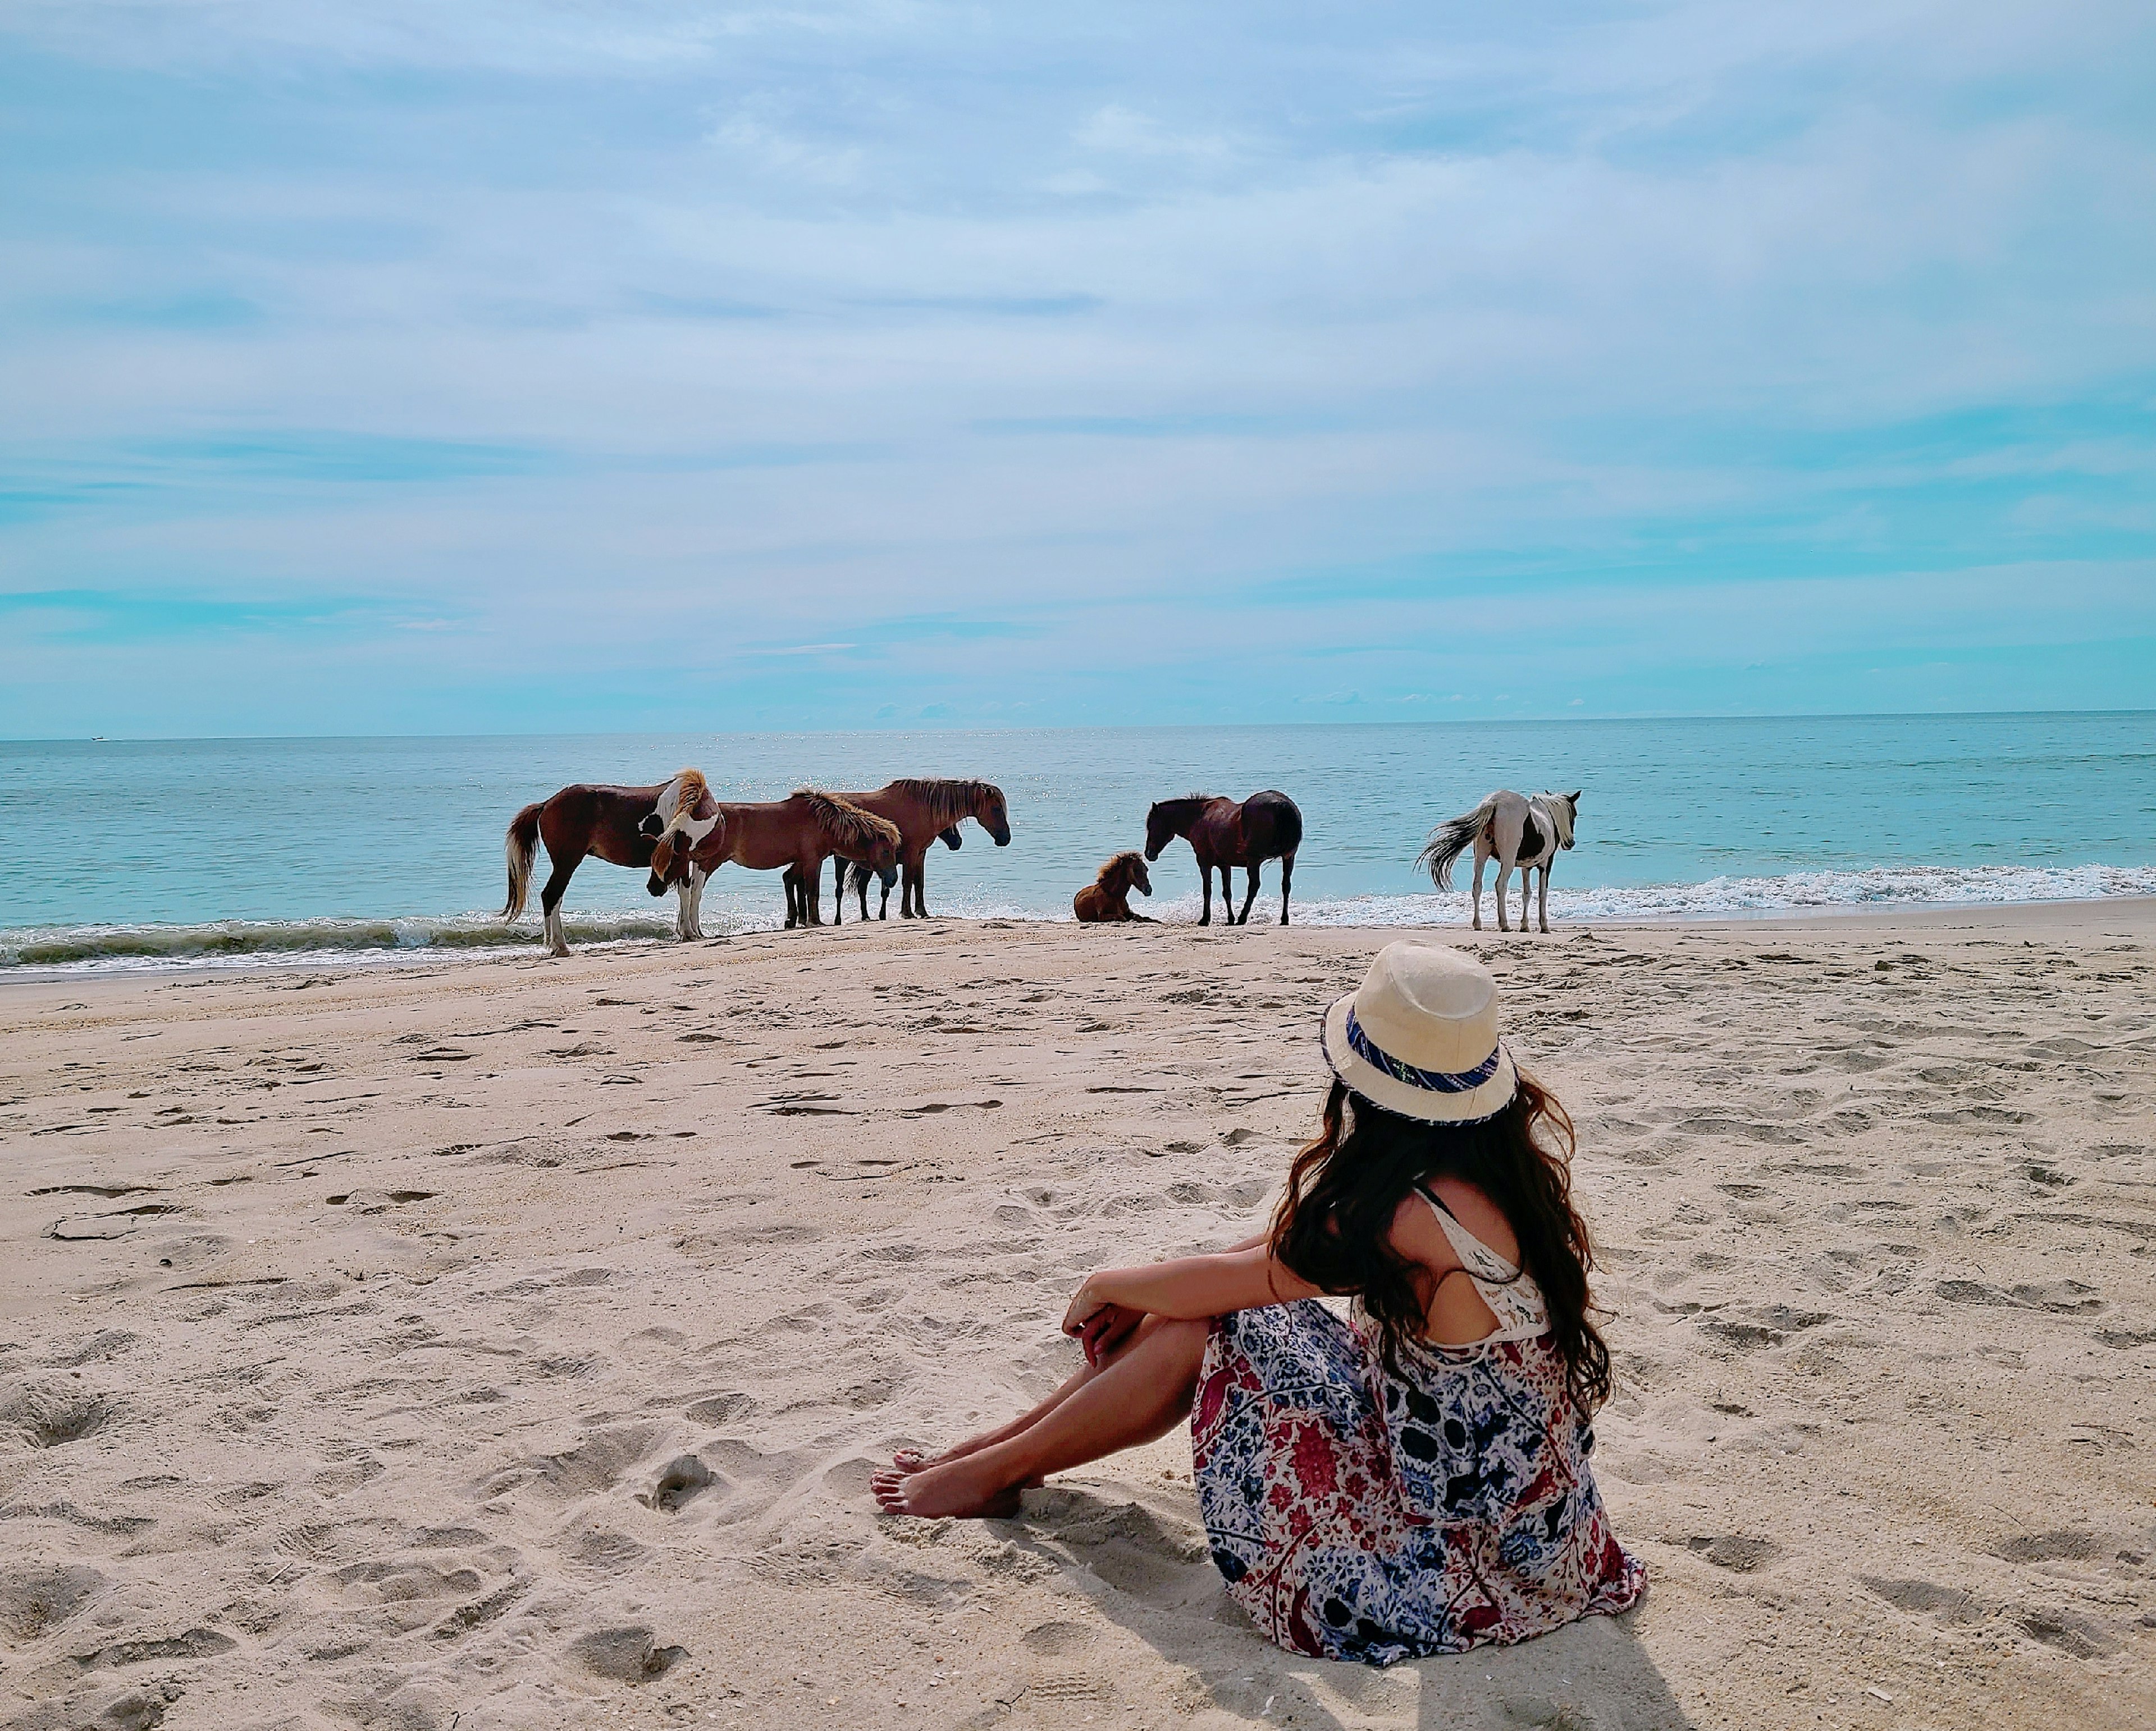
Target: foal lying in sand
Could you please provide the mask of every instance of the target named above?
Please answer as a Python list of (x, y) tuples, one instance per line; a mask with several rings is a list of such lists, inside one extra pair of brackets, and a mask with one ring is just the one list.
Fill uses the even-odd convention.
[(1149, 897), (1152, 891), (1144, 856), (1133, 850), (1116, 854), (1102, 866), (1094, 883), (1080, 891), (1074, 898), (1074, 912), (1078, 922), (1156, 922), (1129, 908), (1127, 896), (1133, 887)]

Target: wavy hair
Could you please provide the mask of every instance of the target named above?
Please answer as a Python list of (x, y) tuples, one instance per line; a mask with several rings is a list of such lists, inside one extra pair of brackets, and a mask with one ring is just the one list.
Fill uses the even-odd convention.
[(1294, 1273), (1327, 1292), (1355, 1296), (1379, 1332), (1383, 1361), (1397, 1374), (1403, 1346), (1420, 1341), (1428, 1309), (1415, 1285), (1415, 1267), (1391, 1246), (1391, 1225), (1399, 1205), (1417, 1188), (1448, 1175), (1478, 1189), (1504, 1215), (1519, 1242), (1522, 1267), (1545, 1297), (1554, 1344), (1566, 1364), (1568, 1389), (1582, 1415), (1593, 1413), (1611, 1394), (1610, 1353), (1595, 1324), (1588, 1276), (1594, 1264), (1588, 1227), (1570, 1199), (1570, 1163), (1577, 1141), (1570, 1117), (1554, 1097), (1522, 1071), (1513, 1102), (1491, 1119), (1466, 1125), (1424, 1123), (1385, 1111), (1334, 1081), (1324, 1105), (1320, 1133), (1298, 1153), (1270, 1228), (1270, 1249)]

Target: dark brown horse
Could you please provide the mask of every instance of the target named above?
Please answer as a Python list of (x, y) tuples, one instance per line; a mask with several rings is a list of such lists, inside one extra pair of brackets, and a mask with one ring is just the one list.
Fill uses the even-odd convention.
[(705, 877), (729, 861), (752, 870), (792, 869), (805, 892), (789, 900), (788, 926), (821, 924), (819, 892), (822, 861), (834, 854), (860, 861), (879, 873), (896, 868), (901, 839), (896, 825), (842, 797), (804, 788), (777, 802), (706, 802), (716, 821), (701, 840), (696, 840), (692, 825), (701, 819), (685, 812), (667, 820), (654, 814), (647, 825), (657, 833), (647, 888), (655, 896), (701, 872)]
[(848, 793), (839, 796), (896, 824), (901, 835), (901, 917), (925, 917), (925, 856), (929, 845), (969, 818), (975, 819), (999, 847), (1009, 845), (1011, 835), (1005, 797), (997, 786), (980, 780), (908, 778), (894, 780), (873, 791)]
[[(867, 866), (840, 857), (835, 860), (837, 881), (834, 924), (841, 924), (844, 902), (849, 886), (859, 898), (861, 920), (865, 922), (870, 917), (866, 902), (867, 887), (874, 875)], [(894, 871), (881, 876), (881, 897), (876, 919), (887, 920), (890, 891), (899, 883), (899, 873)], [(950, 850), (957, 851), (963, 845), (961, 829), (954, 825), (941, 832), (938, 838)], [(789, 872), (789, 893), (793, 890)]]
[[(1147, 813), (1145, 858), (1156, 861), (1169, 841), (1179, 836), (1189, 840), (1200, 869), (1204, 904), (1199, 925), (1210, 924), (1213, 871), (1219, 871), (1224, 916), (1228, 923), (1245, 923), (1260, 885), (1260, 866), (1265, 859), (1279, 857), (1282, 866), (1281, 924), (1289, 923), (1288, 904), (1295, 855), (1303, 835), (1300, 811), (1286, 794), (1267, 789), (1239, 803), (1218, 796), (1199, 794), (1156, 803)], [(1239, 920), (1234, 910), (1229, 868), (1240, 866), (1247, 869), (1247, 891)]]
[(1075, 917), (1081, 923), (1115, 922), (1156, 923), (1147, 917), (1137, 913), (1129, 907), (1127, 896), (1133, 887), (1149, 897), (1152, 891), (1144, 857), (1133, 850), (1117, 854), (1103, 864), (1094, 883), (1077, 891), (1073, 901)]
[[(673, 783), (643, 788), (578, 783), (563, 788), (548, 799), (526, 805), (514, 818), (506, 837), (509, 894), (501, 917), (511, 921), (523, 914), (537, 846), (543, 840), (553, 869), (541, 893), (546, 940), (553, 955), (566, 956), (568, 951), (560, 906), (568, 883), (583, 859), (593, 855), (616, 866), (640, 869), (650, 864), (654, 842), (639, 826), (653, 814), (662, 793), (695, 772), (685, 772)], [(684, 938), (699, 936), (688, 883), (683, 881), (677, 927)]]

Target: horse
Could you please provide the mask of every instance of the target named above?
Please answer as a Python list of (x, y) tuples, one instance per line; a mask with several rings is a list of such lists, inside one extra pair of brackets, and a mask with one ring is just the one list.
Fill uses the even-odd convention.
[[(870, 918), (866, 904), (867, 886), (875, 874), (865, 865), (840, 857), (835, 859), (837, 906), (833, 923), (842, 923), (843, 904), (849, 886), (859, 898), (861, 920), (865, 922)], [(887, 920), (890, 891), (899, 882), (899, 873), (894, 871), (881, 877), (882, 891), (877, 920)], [(953, 852), (963, 847), (963, 835), (958, 826), (954, 825), (942, 831), (937, 838)]]
[[(1199, 925), (1210, 924), (1213, 871), (1217, 867), (1220, 874), (1224, 912), (1228, 924), (1246, 923), (1260, 884), (1260, 866), (1265, 859), (1279, 857), (1282, 868), (1281, 925), (1289, 924), (1289, 898), (1295, 856), (1303, 835), (1300, 810), (1285, 794), (1267, 789), (1239, 803), (1221, 797), (1202, 794), (1155, 803), (1147, 814), (1145, 859), (1156, 861), (1169, 841), (1179, 836), (1188, 840), (1200, 868), (1203, 905)], [(1240, 920), (1235, 913), (1229, 866), (1245, 866), (1248, 882)]]
[(846, 793), (838, 796), (897, 825), (901, 839), (900, 864), (905, 886), (901, 894), (901, 917), (927, 917), (925, 904), (925, 859), (927, 848), (940, 837), (955, 848), (957, 842), (950, 839), (965, 819), (973, 818), (1000, 848), (1009, 845), (1011, 835), (1005, 796), (993, 783), (972, 779), (903, 778), (870, 791)]
[[(640, 825), (654, 813), (665, 791), (685, 785), (703, 788), (701, 773), (685, 768), (669, 783), (644, 787), (572, 783), (545, 800), (528, 804), (512, 819), (505, 839), (508, 883), (503, 919), (514, 921), (525, 911), (533, 862), (543, 840), (553, 869), (541, 893), (544, 933), (551, 954), (563, 958), (569, 953), (560, 905), (575, 870), (588, 855), (634, 870), (649, 866), (653, 844)], [(685, 941), (701, 937), (692, 886), (681, 881), (676, 930)]]
[(1080, 923), (1116, 922), (1156, 923), (1151, 919), (1131, 910), (1127, 897), (1133, 886), (1149, 898), (1152, 890), (1144, 857), (1135, 850), (1116, 854), (1103, 864), (1094, 883), (1079, 891), (1073, 900), (1074, 914)]
[(1545, 792), (1531, 799), (1509, 789), (1487, 795), (1474, 809), (1435, 827), (1415, 864), (1427, 867), (1436, 889), (1450, 889), (1452, 863), (1471, 845), (1474, 850), (1473, 929), (1482, 929), (1480, 907), (1485, 861), (1495, 855), (1499, 866), (1495, 886), (1499, 930), (1509, 932), (1506, 906), (1509, 874), (1517, 864), (1522, 872), (1520, 931), (1528, 931), (1528, 902), (1536, 869), (1541, 871), (1539, 907), (1541, 932), (1549, 932), (1547, 907), (1550, 867), (1557, 850), (1573, 849), (1579, 789), (1566, 794)]
[(693, 837), (683, 814), (664, 819), (655, 811), (644, 820), (644, 833), (654, 840), (647, 888), (654, 896), (701, 872), (706, 876), (728, 861), (752, 870), (795, 869), (802, 891), (788, 896), (788, 925), (821, 925), (819, 891), (822, 860), (834, 854), (860, 860), (879, 873), (896, 870), (901, 839), (896, 824), (824, 790), (803, 787), (780, 802), (707, 802), (716, 821), (701, 840)]

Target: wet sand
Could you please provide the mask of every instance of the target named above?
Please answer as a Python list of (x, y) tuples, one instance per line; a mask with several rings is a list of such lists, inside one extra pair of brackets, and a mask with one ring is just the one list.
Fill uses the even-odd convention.
[(895, 1446), (939, 1443), (1036, 1397), (1075, 1362), (1055, 1323), (1090, 1268), (1214, 1245), (1253, 1230), (1321, 1095), (1315, 1014), (1394, 932), (894, 923), (582, 956), (353, 971), (0, 986), (6, 1269), (0, 1307), (0, 1720), (29, 1727), (1004, 1726), (2121, 1726), (2156, 1719), (2156, 915), (2140, 903), (1469, 938), (1504, 978), (1517, 1046), (1580, 1118), (1577, 1187), (1599, 1240), (1619, 1384), (1594, 1458), (1620, 1533), (1651, 1570), (1642, 1606), (1517, 1648), (1369, 1671), (1286, 1656), (1248, 1631), (1207, 1560), (1180, 1436), (1054, 1482), (1010, 1522), (929, 1523), (877, 1518), (866, 1480)]

